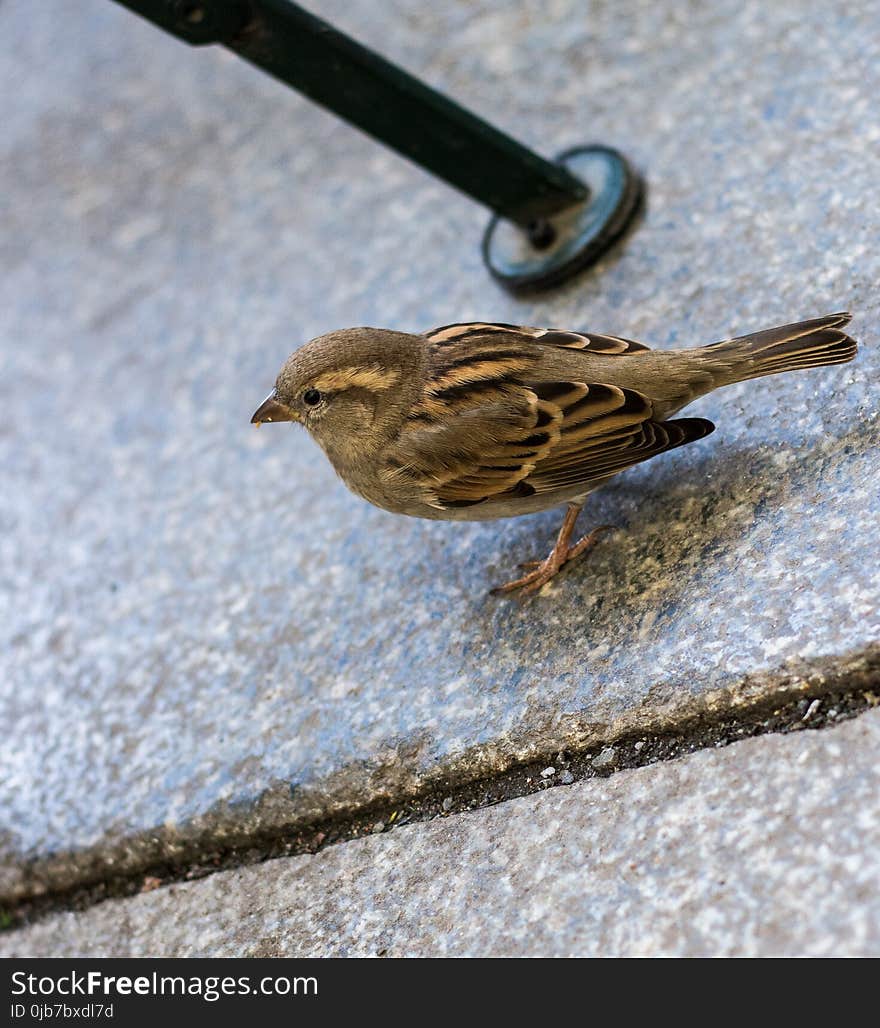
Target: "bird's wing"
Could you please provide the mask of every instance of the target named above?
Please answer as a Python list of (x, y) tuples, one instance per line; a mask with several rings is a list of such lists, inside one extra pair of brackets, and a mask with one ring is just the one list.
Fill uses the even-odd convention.
[(574, 350), (585, 350), (606, 355), (629, 354), (650, 350), (646, 345), (625, 338), (595, 333), (579, 333), (565, 330), (545, 329), (497, 323), (474, 322), (453, 324), (435, 328), (424, 335), (432, 343), (451, 344), (464, 340), (472, 340), (477, 336), (494, 335), (516, 336), (525, 341)]
[(381, 475), (386, 484), (415, 490), (426, 504), (441, 509), (478, 504), (494, 496), (511, 495), (559, 440), (561, 415), (552, 405), (542, 402), (534, 392), (517, 382), (483, 379), (473, 382), (447, 386), (433, 393), (426, 393), (421, 403), (416, 405), (387, 455)]
[(610, 384), (581, 381), (535, 382), (536, 340), (506, 326), (490, 327), (480, 324), (471, 334), (437, 337), (423, 394), (410, 411), (405, 426), (388, 454), (383, 476), (388, 482), (417, 488), (426, 503), (441, 509), (501, 501), (585, 485), (616, 473), (664, 451), (708, 434), (714, 426), (701, 418), (667, 422), (654, 420), (652, 400), (639, 392)]
[(714, 429), (714, 425), (705, 419), (691, 418), (663, 421), (655, 418), (652, 401), (640, 392), (606, 383), (567, 382), (563, 383), (543, 383), (530, 387), (542, 402), (558, 407), (562, 414), (559, 440), (522, 482), (538, 494), (583, 485), (615, 474), (661, 453), (707, 435)]

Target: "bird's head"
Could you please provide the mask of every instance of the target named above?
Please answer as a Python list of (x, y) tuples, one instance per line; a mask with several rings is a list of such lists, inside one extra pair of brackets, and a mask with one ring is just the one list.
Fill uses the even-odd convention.
[(277, 377), (274, 389), (253, 415), (251, 421), (258, 425), (264, 422), (298, 422), (308, 429), (334, 464), (376, 452), (384, 447), (399, 427), (424, 375), (423, 341), (420, 337), (381, 329), (353, 328), (333, 332), (311, 340), (288, 358)]

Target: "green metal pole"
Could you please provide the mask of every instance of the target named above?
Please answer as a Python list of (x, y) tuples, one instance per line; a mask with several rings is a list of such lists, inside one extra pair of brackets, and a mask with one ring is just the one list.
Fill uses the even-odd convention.
[(547, 161), (422, 82), (288, 0), (116, 0), (192, 45), (219, 43), (324, 106), (504, 217), (540, 236), (540, 221), (588, 198), (588, 188), (562, 166)]
[(483, 235), (482, 251), (485, 264), (498, 282), (513, 292), (540, 290), (559, 284), (600, 258), (631, 227), (643, 201), (643, 183), (637, 172), (620, 152), (597, 143), (562, 152), (554, 162), (549, 162), (389, 62), (288, 0), (115, 0), (191, 45), (220, 44), (318, 102), (495, 212)]

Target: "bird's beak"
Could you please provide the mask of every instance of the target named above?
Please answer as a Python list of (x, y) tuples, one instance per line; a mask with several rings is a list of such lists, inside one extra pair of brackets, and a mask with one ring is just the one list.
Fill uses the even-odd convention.
[(276, 392), (274, 389), (258, 408), (251, 418), (251, 423), (259, 426), (262, 422), (296, 421), (300, 420), (296, 411), (276, 399)]

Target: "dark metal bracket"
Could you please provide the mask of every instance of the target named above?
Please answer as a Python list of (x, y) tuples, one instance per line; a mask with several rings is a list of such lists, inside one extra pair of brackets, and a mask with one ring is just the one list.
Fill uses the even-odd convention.
[(115, 0), (191, 45), (221, 44), (307, 96), (496, 212), (483, 238), (483, 257), (494, 278), (515, 292), (552, 287), (598, 259), (627, 228), (639, 205), (642, 189), (638, 175), (618, 152), (598, 145), (565, 152), (557, 162), (550, 162), (289, 0)]

